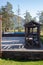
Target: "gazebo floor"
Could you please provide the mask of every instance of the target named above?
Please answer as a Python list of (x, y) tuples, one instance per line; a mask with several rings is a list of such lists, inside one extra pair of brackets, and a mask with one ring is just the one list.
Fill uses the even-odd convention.
[(6, 49), (2, 49), (2, 51), (10, 51), (21, 52), (43, 52), (43, 49), (28, 49), (22, 48), (24, 49), (19, 48), (21, 49), (8, 49), (10, 50)]
[(41, 43), (41, 47), (37, 48), (39, 47), (31, 48), (26, 49), (28, 48), (24, 48), (24, 45), (22, 44), (2, 44), (2, 49), (0, 50), (5, 51), (13, 51), (26, 52), (43, 52), (43, 45)]

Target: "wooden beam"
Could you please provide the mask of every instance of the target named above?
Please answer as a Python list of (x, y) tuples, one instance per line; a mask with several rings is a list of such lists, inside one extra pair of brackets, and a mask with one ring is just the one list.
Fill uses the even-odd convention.
[(2, 15), (0, 15), (0, 57), (2, 56), (1, 52), (2, 53), (1, 49), (1, 45), (2, 35)]

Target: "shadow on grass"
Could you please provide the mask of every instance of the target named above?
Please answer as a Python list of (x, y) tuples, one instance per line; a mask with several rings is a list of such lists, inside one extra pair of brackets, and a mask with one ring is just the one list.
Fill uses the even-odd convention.
[(40, 37), (43, 37), (43, 35), (40, 35)]
[(6, 60), (12, 61), (23, 62), (33, 62), (31, 61), (35, 62), (39, 61), (43, 61), (43, 59), (26, 59), (24, 58), (20, 59), (14, 58), (16, 59), (12, 58), (13, 59), (9, 58), (2, 58), (0, 59), (4, 60), (8, 61)]
[(43, 45), (43, 34), (42, 36), (41, 34), (40, 39)]

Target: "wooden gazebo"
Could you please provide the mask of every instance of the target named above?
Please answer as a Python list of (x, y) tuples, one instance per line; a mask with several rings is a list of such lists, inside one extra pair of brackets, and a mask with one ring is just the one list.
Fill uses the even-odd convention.
[(25, 23), (24, 27), (25, 25), (25, 43), (26, 41), (25, 47), (30, 48), (36, 47), (34, 48), (39, 47), (40, 47), (40, 24), (39, 23), (34, 21), (35, 20), (31, 20), (29, 23)]

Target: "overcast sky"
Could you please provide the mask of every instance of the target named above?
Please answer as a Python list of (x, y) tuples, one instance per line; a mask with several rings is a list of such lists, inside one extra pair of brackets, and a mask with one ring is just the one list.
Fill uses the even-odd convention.
[(10, 2), (12, 4), (14, 13), (17, 14), (18, 4), (20, 5), (20, 14), (23, 18), (25, 12), (26, 12), (27, 9), (28, 13), (29, 11), (33, 18), (34, 17), (35, 17), (37, 12), (39, 11), (43, 11), (43, 0), (0, 0), (0, 7), (7, 4), (6, 3), (6, 2)]

